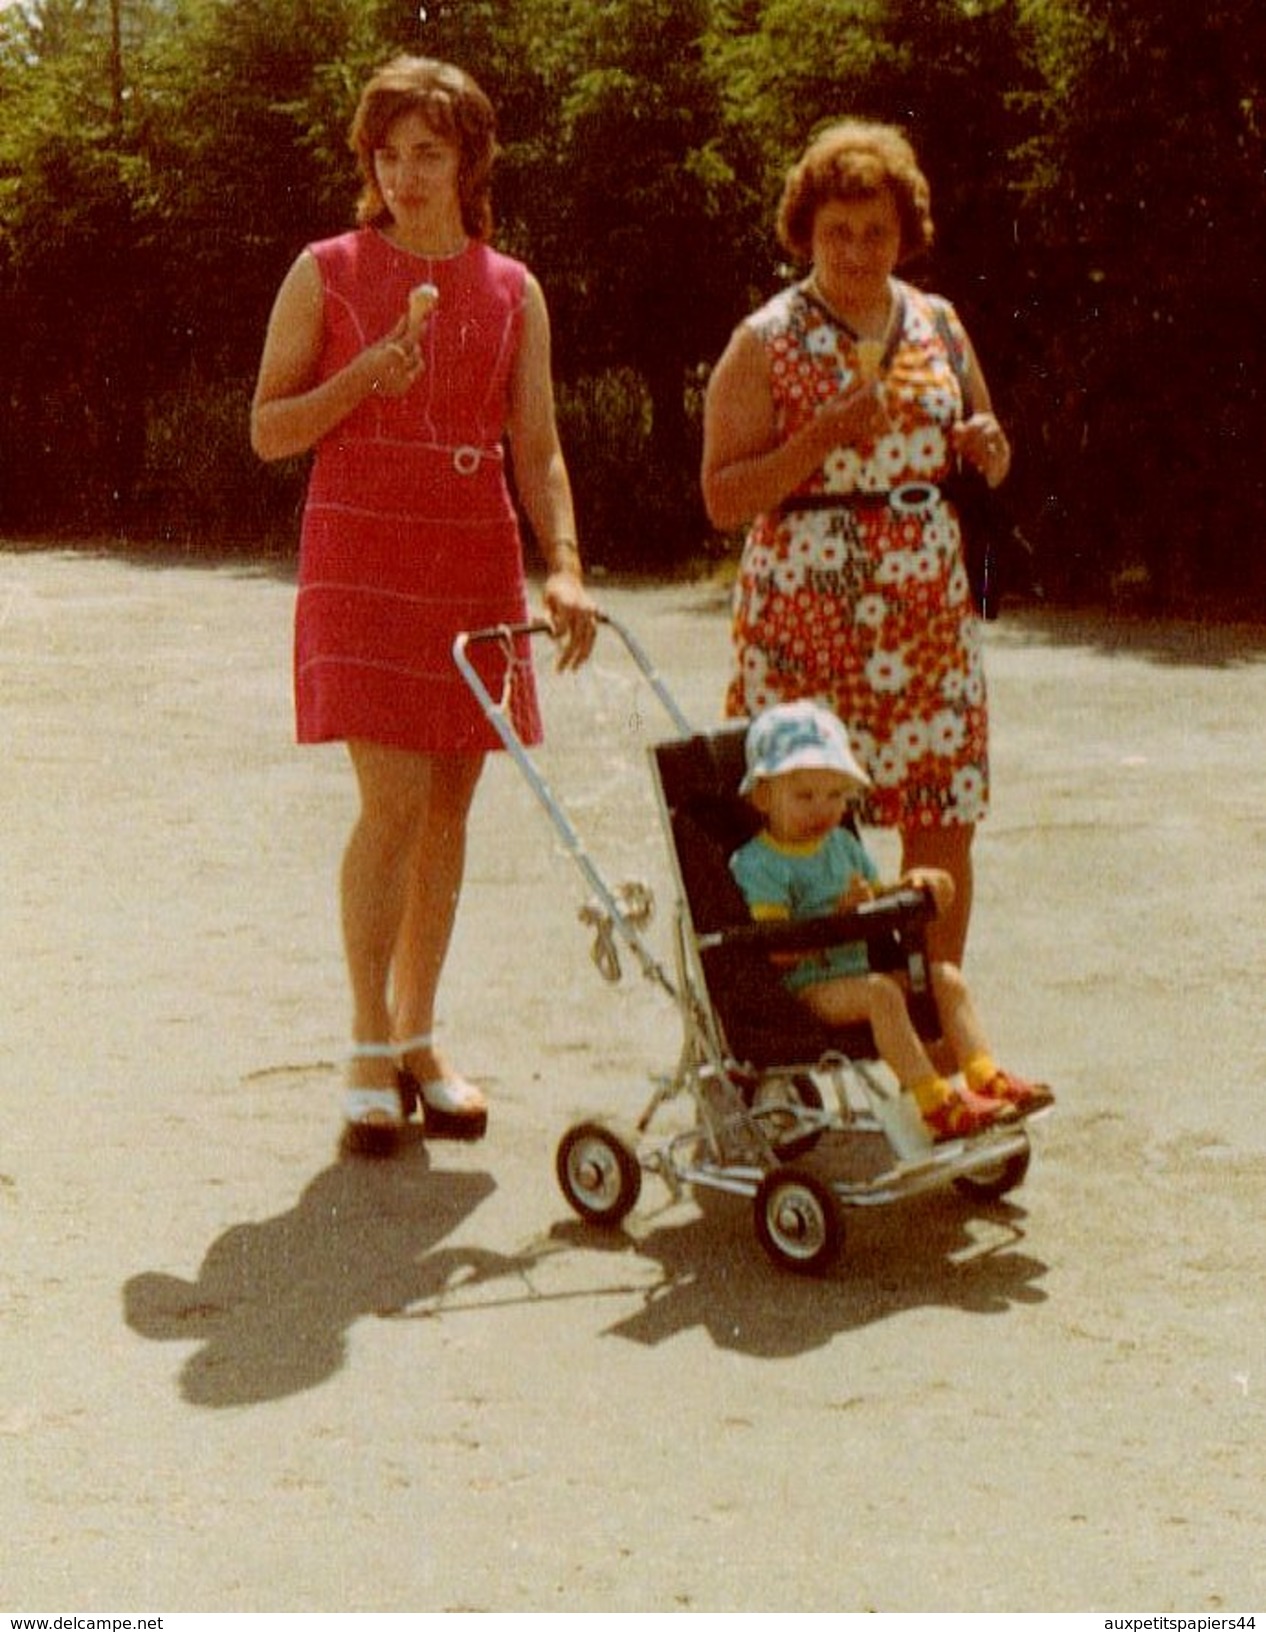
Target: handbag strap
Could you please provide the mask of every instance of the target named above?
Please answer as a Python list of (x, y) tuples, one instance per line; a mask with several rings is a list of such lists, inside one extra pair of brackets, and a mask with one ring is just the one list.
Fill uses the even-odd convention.
[(964, 418), (970, 418), (974, 411), (971, 392), (964, 359), (951, 330), (948, 317), (949, 304), (940, 297), (930, 295), (929, 299), (937, 332), (945, 348), (962, 396)]

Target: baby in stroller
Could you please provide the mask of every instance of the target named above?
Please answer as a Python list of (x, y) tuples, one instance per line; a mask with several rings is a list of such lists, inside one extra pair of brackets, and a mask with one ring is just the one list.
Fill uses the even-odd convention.
[[(870, 782), (853, 755), (843, 723), (823, 706), (807, 700), (773, 706), (752, 722), (745, 741), (746, 773), (740, 789), (761, 819), (761, 830), (730, 857), (730, 869), (756, 921), (795, 920), (846, 911), (882, 892), (875, 864), (857, 833), (845, 822), (850, 808)], [(832, 1027), (868, 1023), (880, 1056), (913, 1098), (934, 1143), (966, 1138), (1051, 1105), (1054, 1096), (1047, 1086), (1028, 1082), (997, 1067), (960, 969), (945, 963), (932, 964), (929, 978), (942, 1033), (963, 1080), (958, 1086), (939, 1073), (910, 1016), (905, 988), (899, 976), (870, 969), (865, 944), (855, 942), (808, 954), (779, 954), (785, 986), (822, 1022)], [(947, 873), (923, 868), (900, 882), (927, 891), (941, 912), (949, 904), (954, 886)]]

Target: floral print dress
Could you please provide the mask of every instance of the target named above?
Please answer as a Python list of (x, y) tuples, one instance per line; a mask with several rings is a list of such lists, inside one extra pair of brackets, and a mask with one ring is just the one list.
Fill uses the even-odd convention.
[[(871, 444), (837, 449), (807, 483), (776, 510), (756, 517), (745, 542), (732, 612), (735, 667), (725, 703), (729, 716), (752, 716), (773, 703), (811, 696), (830, 706), (847, 725), (853, 748), (875, 783), (860, 812), (864, 822), (907, 829), (974, 823), (985, 813), (988, 797), (988, 725), (980, 624), (971, 599), (956, 513), (935, 487), (952, 467), (951, 427), (963, 410), (958, 378), (934, 316), (933, 297), (897, 282), (898, 314), (882, 366), (888, 429)], [(856, 337), (801, 285), (786, 289), (747, 320), (766, 350), (779, 434), (789, 437), (827, 401), (851, 388), (860, 374)], [(965, 348), (965, 337), (953, 309), (943, 305), (951, 340)]]

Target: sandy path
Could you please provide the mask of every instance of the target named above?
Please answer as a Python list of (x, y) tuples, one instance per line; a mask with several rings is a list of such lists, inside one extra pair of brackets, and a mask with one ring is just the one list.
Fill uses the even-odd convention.
[[(851, 1219), (848, 1251), (831, 1281), (803, 1285), (764, 1263), (742, 1202), (669, 1203), (651, 1179), (628, 1234), (603, 1242), (573, 1223), (551, 1176), (555, 1141), (578, 1112), (640, 1110), (649, 1075), (674, 1064), (673, 1009), (636, 974), (604, 987), (574, 915), (585, 892), (509, 761), (490, 767), (475, 818), (468, 893), (443, 1002), (445, 1040), (494, 1098), (492, 1136), (477, 1148), (418, 1147), (386, 1167), (332, 1158), (345, 1008), (332, 887), (351, 802), (340, 752), (291, 747), (288, 684), (290, 585), (249, 571), (143, 567), (104, 557), (0, 553), (0, 940), (7, 1126), (0, 1153), (0, 1607), (14, 1611), (373, 1610), (1251, 1610), (1259, 1594), (1265, 1427), (1266, 1038), (1256, 1009), (1263, 983), (1266, 650), (1257, 636), (1023, 619), (990, 629), (998, 808), (981, 835), (972, 979), (1006, 1058), (1057, 1083), (1062, 1103), (1015, 1205), (973, 1215), (946, 1195)], [(655, 721), (611, 664), (566, 696), (556, 768), (590, 773), (579, 799), (621, 870), (663, 870), (639, 753)], [(694, 718), (713, 719), (727, 656), (723, 607), (705, 588), (610, 592)]]

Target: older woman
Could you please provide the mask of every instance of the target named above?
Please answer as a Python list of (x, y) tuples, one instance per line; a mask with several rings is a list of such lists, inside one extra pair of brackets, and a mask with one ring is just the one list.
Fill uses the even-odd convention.
[[(776, 702), (817, 697), (847, 722), (855, 749), (874, 782), (862, 818), (901, 832), (902, 871), (939, 867), (954, 880), (954, 902), (935, 928), (934, 956), (955, 965), (962, 961), (972, 901), (972, 839), (988, 798), (987, 716), (979, 621), (971, 600), (955, 511), (939, 490), (959, 455), (996, 485), (1007, 475), (1011, 454), (968, 337), (951, 306), (897, 278), (894, 272), (933, 240), (928, 186), (906, 137), (891, 126), (846, 120), (818, 134), (787, 176), (776, 227), (783, 248), (810, 271), (740, 325), (713, 372), (707, 393), (702, 481), (707, 513), (720, 529), (748, 526), (733, 610), (735, 666), (725, 705), (732, 716), (754, 716)], [(962, 379), (975, 410), (964, 418)]]
[[(563, 667), (583, 662), (594, 640), (594, 608), (583, 587), (569, 482), (554, 420), (548, 315), (540, 287), (524, 266), (490, 248), (489, 174), (495, 151), (494, 110), (468, 73), (431, 59), (402, 57), (375, 73), (362, 94), (351, 135), (363, 182), (356, 230), (306, 248), (283, 281), (269, 323), (252, 411), (252, 445), (265, 460), (316, 451), (303, 522), (295, 643), (297, 731), (301, 742), (346, 741), (358, 783), (361, 805), (342, 868), (342, 917), (354, 1012), (344, 1119), (358, 1144), (390, 1147), (406, 1102), (421, 1097), (428, 1134), (478, 1138), (487, 1124), (484, 1096), (439, 1056), (433, 1036), (435, 1000), (462, 883), (467, 819), (486, 751), (500, 744), (450, 660), (453, 635), (464, 628), (519, 622), (527, 615), (522, 552), (502, 451), (508, 440), (516, 487), (549, 567), (544, 598), (560, 638)], [(539, 734), (534, 690), (524, 662), (516, 686), (516, 723), (525, 742)]]

